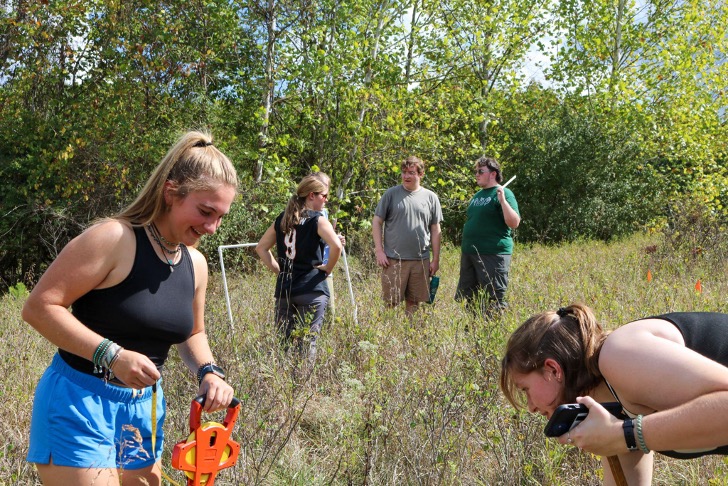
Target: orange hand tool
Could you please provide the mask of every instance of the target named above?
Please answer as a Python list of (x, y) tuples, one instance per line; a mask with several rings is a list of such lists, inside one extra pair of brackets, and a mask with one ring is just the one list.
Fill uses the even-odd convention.
[(190, 434), (187, 439), (176, 444), (172, 453), (172, 467), (185, 472), (188, 486), (213, 486), (216, 474), (222, 469), (232, 467), (238, 458), (240, 445), (230, 438), (234, 424), (240, 411), (241, 405), (237, 398), (233, 398), (229, 406), (223, 423), (211, 422), (201, 423), (202, 408), (205, 400), (205, 396), (199, 396), (192, 401), (190, 413)]

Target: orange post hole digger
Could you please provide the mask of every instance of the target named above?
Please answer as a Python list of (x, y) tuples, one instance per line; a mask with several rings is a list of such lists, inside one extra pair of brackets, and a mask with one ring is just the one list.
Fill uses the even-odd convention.
[(187, 439), (176, 444), (172, 453), (172, 467), (185, 472), (188, 486), (213, 486), (216, 474), (222, 469), (228, 468), (234, 465), (239, 455), (240, 445), (230, 438), (236, 420), (240, 411), (241, 405), (237, 398), (233, 398), (228, 408), (223, 424), (212, 422), (201, 423), (201, 417), (205, 396), (199, 396), (192, 401), (190, 413), (190, 434)]

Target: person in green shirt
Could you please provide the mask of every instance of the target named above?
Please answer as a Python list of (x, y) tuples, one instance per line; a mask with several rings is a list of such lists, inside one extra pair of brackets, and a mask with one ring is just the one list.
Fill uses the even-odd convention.
[(516, 199), (511, 189), (501, 187), (502, 177), (500, 164), (492, 157), (483, 156), (475, 162), (475, 175), (477, 184), (481, 189), (470, 201), (466, 212), (467, 216), (462, 235), (460, 274), (455, 299), (459, 301), (465, 300), (470, 308), (480, 303), (481, 311), (487, 315), (506, 306), (505, 295), (507, 287), (513, 247), (512, 230), (518, 227), (521, 220)]

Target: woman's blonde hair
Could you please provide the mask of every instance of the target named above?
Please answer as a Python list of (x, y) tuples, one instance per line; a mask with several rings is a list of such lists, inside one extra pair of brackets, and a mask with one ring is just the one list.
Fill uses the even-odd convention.
[(322, 183), (328, 187), (330, 186), (330, 178), (326, 173), (319, 171), (315, 172), (313, 172), (309, 175), (313, 177), (318, 178)]
[(170, 149), (152, 174), (135, 200), (113, 218), (125, 221), (133, 225), (146, 225), (169, 209), (165, 196), (165, 183), (169, 181), (172, 185), (171, 189), (173, 197), (184, 198), (192, 192), (204, 190), (215, 190), (223, 184), (238, 189), (238, 183), (236, 171), (230, 160), (212, 144), (212, 135), (194, 130), (183, 135)]
[(286, 207), (281, 223), (281, 230), (285, 235), (294, 228), (300, 221), (307, 197), (312, 193), (320, 193), (328, 191), (328, 184), (325, 184), (322, 179), (329, 179), (326, 174), (320, 172), (318, 173), (309, 175), (303, 178), (297, 187), (296, 192), (290, 199)]
[(587, 393), (601, 382), (602, 376), (598, 366), (599, 353), (608, 334), (597, 321), (592, 310), (583, 304), (573, 304), (557, 311), (547, 311), (533, 316), (523, 323), (509, 338), (504, 356), (501, 362), (500, 386), (506, 398), (517, 408), (525, 407), (522, 394), (515, 385), (512, 375), (513, 372), (526, 374), (543, 368), (545, 360), (551, 358), (561, 365), (564, 375), (563, 403), (575, 402), (576, 397)]

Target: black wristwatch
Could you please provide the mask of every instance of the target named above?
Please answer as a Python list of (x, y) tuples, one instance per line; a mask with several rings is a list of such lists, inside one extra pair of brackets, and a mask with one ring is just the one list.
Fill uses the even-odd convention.
[(218, 366), (214, 363), (210, 362), (202, 365), (198, 368), (197, 375), (198, 383), (199, 385), (206, 374), (211, 373), (215, 375), (224, 380), (226, 377), (224, 371)]
[(626, 419), (623, 423), (623, 431), (627, 447), (630, 452), (634, 452), (639, 450), (636, 442), (634, 428), (633, 419)]

